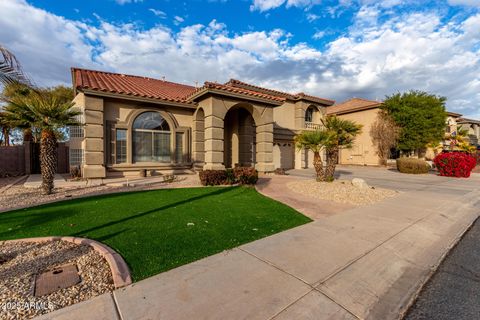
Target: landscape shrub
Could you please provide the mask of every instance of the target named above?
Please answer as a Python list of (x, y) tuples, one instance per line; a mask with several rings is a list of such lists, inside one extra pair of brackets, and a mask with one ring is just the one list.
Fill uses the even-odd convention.
[(238, 167), (233, 170), (236, 181), (241, 184), (248, 185), (253, 185), (257, 183), (258, 179), (258, 172), (255, 168), (251, 167)]
[(458, 177), (463, 177), (468, 178), (471, 172), (475, 167), (477, 162), (476, 158), (472, 155), (467, 153), (461, 152), (451, 152), (439, 154), (435, 157), (434, 162), (441, 176)]
[(226, 179), (227, 184), (235, 184), (236, 182), (236, 178), (233, 169), (226, 169)]
[(247, 185), (253, 185), (257, 183), (258, 177), (258, 172), (255, 168), (251, 167), (238, 167), (234, 169), (218, 170), (206, 170), (199, 173), (200, 180), (202, 185), (207, 186), (222, 185), (233, 184), (237, 183)]
[(72, 179), (77, 179), (81, 178), (81, 169), (79, 165), (74, 165), (70, 166), (70, 175)]
[(227, 184), (227, 175), (226, 170), (204, 170), (199, 173), (200, 180), (202, 185), (204, 186), (208, 186), (223, 185)]
[(430, 168), (430, 167), (426, 161), (419, 159), (403, 157), (397, 159), (397, 168), (401, 173), (416, 174), (421, 174), (428, 173)]

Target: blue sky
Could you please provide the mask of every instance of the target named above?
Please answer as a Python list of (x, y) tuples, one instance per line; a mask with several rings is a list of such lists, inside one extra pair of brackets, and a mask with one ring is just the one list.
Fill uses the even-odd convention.
[(1, 0), (0, 43), (14, 52), (22, 63), (25, 69), (38, 84), (47, 86), (70, 83), (69, 67), (73, 66), (150, 76), (190, 84), (206, 81), (226, 81), (231, 77), (286, 91), (302, 91), (339, 101), (355, 96), (379, 100), (390, 94), (411, 89), (424, 90), (448, 97), (448, 108), (471, 117), (480, 117), (480, 0), (383, 0), (211, 0), (207, 1), (135, 0), (60, 1), (56, 0)]

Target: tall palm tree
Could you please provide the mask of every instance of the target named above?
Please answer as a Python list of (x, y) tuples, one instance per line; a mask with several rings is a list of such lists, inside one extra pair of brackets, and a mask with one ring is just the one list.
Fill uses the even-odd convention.
[(40, 150), (40, 157), (42, 180), (42, 188), (45, 194), (51, 194), (54, 186), (54, 175), (56, 170), (57, 154), (56, 150), (57, 146), (57, 137), (58, 130), (66, 126), (73, 125), (80, 125), (75, 117), (81, 113), (73, 108), (73, 102), (66, 102), (50, 92), (35, 90), (28, 95), (17, 95), (7, 101), (8, 105), (5, 109), (5, 113), (12, 123), (18, 126), (23, 126), (28, 123), (32, 128), (37, 128), (41, 131)]
[(329, 116), (321, 121), (322, 122), (329, 138), (325, 146), (327, 162), (325, 173), (325, 181), (334, 181), (334, 175), (337, 163), (338, 163), (339, 151), (341, 149), (352, 148), (356, 136), (361, 133), (362, 124), (360, 125), (351, 120), (341, 119), (335, 116)]
[(8, 50), (4, 47), (0, 45), (0, 83), (5, 85), (11, 83), (22, 83), (28, 85), (32, 84), (23, 71), (20, 64), (14, 55)]
[(299, 134), (295, 136), (295, 144), (297, 149), (301, 150), (305, 149), (310, 150), (314, 153), (314, 158), (313, 163), (316, 173), (316, 177), (317, 181), (325, 181), (324, 171), (323, 166), (322, 158), (320, 153), (327, 143), (329, 143), (330, 136), (328, 132), (320, 129), (315, 131), (304, 131)]

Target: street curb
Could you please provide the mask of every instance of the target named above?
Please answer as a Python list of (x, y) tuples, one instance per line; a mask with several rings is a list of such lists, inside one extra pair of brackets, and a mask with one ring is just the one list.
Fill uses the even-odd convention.
[(26, 238), (23, 239), (7, 240), (1, 244), (25, 242), (31, 242), (38, 243), (50, 241), (65, 241), (77, 244), (87, 245), (91, 247), (105, 259), (109, 265), (111, 271), (115, 289), (116, 289), (132, 284), (132, 278), (128, 266), (124, 260), (119, 254), (109, 247), (97, 241), (85, 238), (73, 237), (67, 237), (52, 236), (48, 237)]
[[(480, 215), (477, 215), (473, 221), (469, 222), (467, 226), (458, 233), (448, 246), (445, 251), (440, 257), (435, 265), (431, 267), (429, 272), (420, 283), (420, 284), (412, 296), (407, 303), (403, 306), (402, 310), (399, 314), (398, 320), (404, 319), (408, 312), (414, 304), (420, 294), (426, 285), (430, 280), (436, 272), (442, 263), (448, 255), (457, 245), (461, 240), (466, 233), (472, 228), (476, 221), (480, 219)], [(463, 197), (468, 198), (469, 194)], [(472, 193), (476, 191), (470, 192)]]

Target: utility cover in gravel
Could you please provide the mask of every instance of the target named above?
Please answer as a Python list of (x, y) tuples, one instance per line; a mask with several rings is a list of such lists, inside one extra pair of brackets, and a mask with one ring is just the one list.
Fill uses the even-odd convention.
[[(0, 257), (7, 257), (0, 267), (0, 319), (29, 319), (94, 297), (113, 290), (114, 286), (109, 266), (103, 258), (89, 246), (83, 245), (77, 245), (69, 242), (59, 241), (51, 241), (39, 243), (7, 243), (0, 246)], [(66, 265), (76, 265), (81, 282), (73, 285), (39, 297), (34, 296), (35, 275)]]

